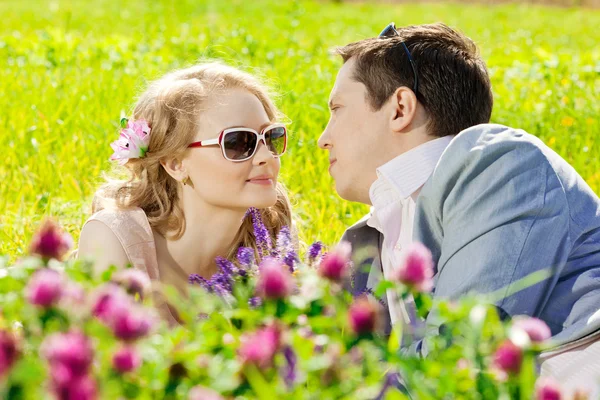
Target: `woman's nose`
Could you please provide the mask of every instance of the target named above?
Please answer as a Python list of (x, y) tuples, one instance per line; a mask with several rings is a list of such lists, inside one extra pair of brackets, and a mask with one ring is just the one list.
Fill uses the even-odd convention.
[(262, 139), (258, 144), (258, 147), (254, 156), (253, 159), (254, 164), (259, 165), (263, 165), (269, 161), (273, 156), (271, 152), (266, 145)]

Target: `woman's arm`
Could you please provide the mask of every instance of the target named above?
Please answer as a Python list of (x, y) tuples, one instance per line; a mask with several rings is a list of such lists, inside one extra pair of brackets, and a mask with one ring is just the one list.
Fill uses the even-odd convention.
[(94, 261), (94, 271), (97, 276), (113, 265), (119, 268), (123, 268), (131, 263), (122, 245), (112, 230), (102, 222), (92, 220), (85, 224), (81, 232), (78, 251), (77, 258), (87, 258)]

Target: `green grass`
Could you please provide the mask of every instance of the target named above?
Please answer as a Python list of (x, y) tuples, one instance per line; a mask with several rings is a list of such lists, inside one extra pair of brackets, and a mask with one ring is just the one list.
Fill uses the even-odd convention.
[(341, 61), (328, 55), (329, 48), (374, 35), (391, 20), (401, 25), (442, 21), (465, 32), (478, 43), (491, 71), (496, 99), (493, 121), (523, 128), (543, 139), (580, 172), (596, 192), (600, 193), (600, 153), (598, 105), (600, 101), (600, 51), (596, 38), (600, 19), (599, 11), (503, 5), (494, 7), (450, 4), (404, 5), (372, 5), (313, 2), (195, 0), (146, 2), (141, 0), (65, 1), (0, 1), (0, 141), (3, 155), (0, 161), (0, 254), (22, 255), (32, 232), (45, 214), (57, 217), (76, 237), (90, 210), (90, 200), (104, 170), (109, 169), (110, 142), (115, 139), (121, 110), (129, 110), (146, 81), (172, 69), (188, 65), (203, 57), (217, 58), (265, 75), (280, 94), (277, 103), (293, 122), (291, 147), (283, 162), (283, 180), (291, 190), (305, 241), (317, 238), (334, 243), (344, 229), (367, 210), (365, 206), (345, 202), (337, 196), (327, 170), (327, 155), (316, 148), (316, 141), (328, 121), (326, 101)]

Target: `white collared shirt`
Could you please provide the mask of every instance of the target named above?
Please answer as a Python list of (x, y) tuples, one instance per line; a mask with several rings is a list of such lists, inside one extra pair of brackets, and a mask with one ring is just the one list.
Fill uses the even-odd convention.
[[(381, 252), (381, 263), (385, 279), (390, 279), (391, 274), (397, 267), (401, 259), (402, 249), (406, 248), (412, 241), (413, 228), (416, 200), (422, 187), (431, 175), (442, 154), (454, 136), (445, 136), (427, 142), (395, 158), (377, 169), (378, 178), (372, 185), (369, 192), (372, 205), (370, 217), (366, 224), (376, 229), (383, 235), (383, 240)], [(410, 324), (410, 319), (405, 306), (395, 295), (392, 290), (388, 290), (387, 295), (388, 304), (392, 325), (401, 320), (406, 324)]]

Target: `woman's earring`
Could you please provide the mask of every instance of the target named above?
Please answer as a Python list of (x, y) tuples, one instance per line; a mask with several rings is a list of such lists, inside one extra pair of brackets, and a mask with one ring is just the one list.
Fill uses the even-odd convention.
[(184, 185), (189, 185), (189, 186), (193, 187), (192, 181), (191, 180), (189, 176), (188, 176), (182, 181)]

